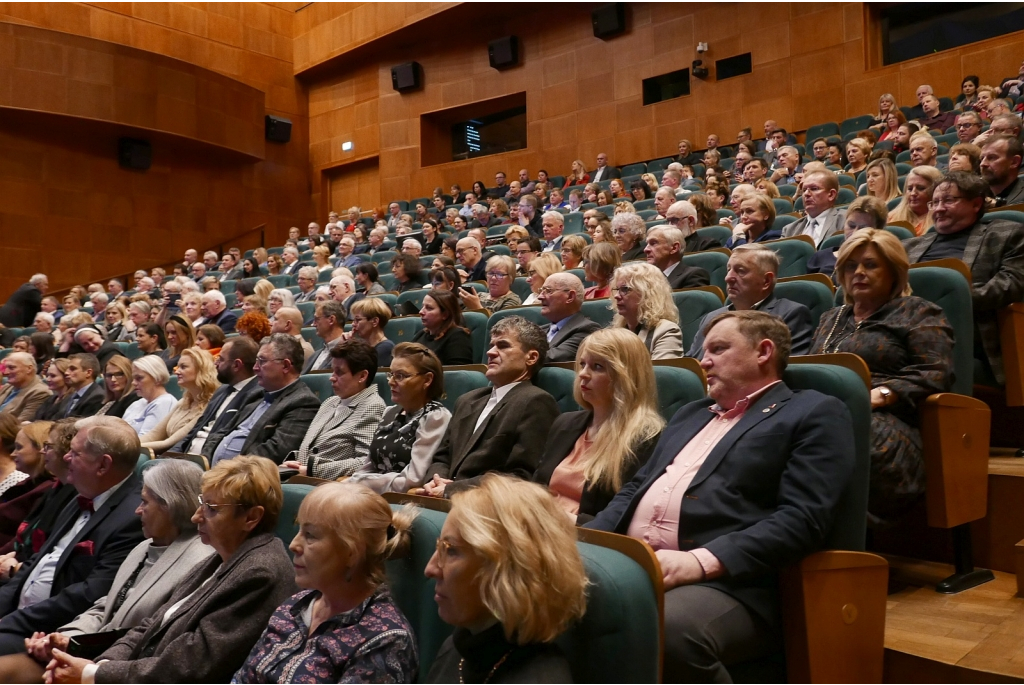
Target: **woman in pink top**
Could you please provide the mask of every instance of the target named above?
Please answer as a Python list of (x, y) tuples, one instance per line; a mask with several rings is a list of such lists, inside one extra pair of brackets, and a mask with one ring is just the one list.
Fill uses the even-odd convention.
[(583, 265), (586, 280), (595, 284), (586, 289), (584, 298), (588, 300), (608, 298), (611, 294), (610, 280), (615, 271), (621, 264), (620, 252), (615, 242), (599, 242), (584, 248), (583, 253)]
[(665, 423), (657, 408), (657, 388), (649, 354), (637, 336), (624, 329), (603, 329), (592, 334), (583, 341), (577, 353), (574, 398), (585, 410), (560, 414), (552, 426), (549, 442), (534, 477), (535, 482), (546, 485), (569, 516), (580, 526), (600, 512), (621, 488), (651, 456)]

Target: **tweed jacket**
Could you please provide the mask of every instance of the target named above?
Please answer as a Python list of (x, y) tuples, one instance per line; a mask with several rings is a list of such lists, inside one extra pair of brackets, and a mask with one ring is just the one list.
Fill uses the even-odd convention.
[(448, 427), (426, 475), (427, 482), (436, 474), (454, 481), (446, 486), (445, 495), (477, 485), (480, 477), (489, 472), (500, 472), (526, 479), (532, 478), (544, 449), (551, 425), (560, 412), (558, 406), (552, 396), (529, 381), (523, 381), (511, 389), (486, 417), (478, 430), (475, 425), (491, 395), (493, 387), (480, 388), (462, 395), (457, 401)]
[[(817, 247), (820, 247), (820, 243), (834, 234), (842, 232), (845, 220), (845, 209), (838, 209), (831, 213), (825, 224), (825, 230)], [(782, 238), (788, 238), (798, 236), (803, 234), (807, 228), (808, 222), (807, 217), (805, 216), (800, 219), (785, 226), (782, 232)]]
[[(318, 397), (301, 381), (297, 380), (277, 394), (268, 410), (256, 421), (243, 444), (239, 454), (264, 456), (280, 464), (289, 452), (298, 449), (320, 405)], [(254, 394), (246, 405), (236, 413), (232, 422), (216, 433), (211, 433), (203, 447), (202, 454), (212, 461), (217, 447), (221, 441), (247, 419), (264, 399), (262, 394)]]
[[(38, 409), (54, 393), (36, 376), (29, 385), (24, 388), (3, 408), (2, 412), (9, 413), (13, 415), (19, 423), (33, 420)], [(14, 391), (14, 387), (8, 383), (0, 391), (0, 406)]]
[[(155, 613), (104, 652), (97, 661), (109, 660), (99, 665), (94, 678), (97, 683), (186, 682), (200, 683), (229, 682), (261, 635), (275, 609), (296, 591), (293, 566), (282, 542), (272, 533), (251, 535), (225, 563), (215, 554), (196, 567), (191, 575)], [(180, 600), (186, 600), (169, 619), (164, 620), (165, 613)]]
[[(976, 336), (981, 342), (996, 380), (1003, 385), (1006, 381), (1002, 358), (997, 315), (999, 309), (1024, 299), (1024, 226), (1015, 222), (997, 220), (987, 223), (978, 222), (970, 229), (971, 233), (964, 251), (963, 260), (972, 273), (972, 299)], [(911, 263), (919, 263), (938, 235), (933, 232), (903, 241)]]
[(196, 533), (191, 532), (182, 535), (168, 546), (160, 557), (137, 583), (129, 590), (121, 607), (115, 612), (113, 608), (120, 591), (146, 557), (152, 542), (150, 538), (138, 545), (128, 556), (119, 568), (109, 593), (99, 599), (91, 608), (57, 631), (68, 635), (85, 634), (135, 627), (155, 614), (177, 588), (189, 578), (194, 568), (215, 553), (213, 549), (202, 542)]
[(308, 429), (297, 452), (296, 460), (307, 465), (307, 476), (331, 480), (352, 474), (368, 460), (369, 447), (386, 407), (374, 383), (350, 398), (346, 407), (341, 407), (342, 400), (336, 396), (329, 398), (320, 408)]

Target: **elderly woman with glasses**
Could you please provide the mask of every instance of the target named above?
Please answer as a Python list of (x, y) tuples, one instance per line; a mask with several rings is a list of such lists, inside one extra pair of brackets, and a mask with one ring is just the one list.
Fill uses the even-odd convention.
[(328, 483), (316, 488), (303, 499), (297, 518), (299, 530), (289, 546), (294, 556), (295, 581), (302, 590), (280, 605), (242, 667), (235, 673), (232, 683), (333, 682), (416, 682), (418, 659), (411, 627), (386, 588), (385, 561), (399, 551), (408, 548), (415, 509), (410, 507), (394, 513), (383, 497), (356, 483)]
[(392, 311), (385, 301), (374, 297), (367, 297), (352, 303), (350, 312), (351, 316), (352, 330), (344, 334), (345, 339), (360, 339), (376, 349), (378, 365), (382, 367), (390, 366), (395, 343), (385, 337), (384, 330), (388, 322), (392, 317)]
[(612, 280), (615, 314), (611, 328), (625, 328), (637, 334), (654, 360), (679, 358), (683, 356), (682, 335), (679, 325), (679, 312), (672, 298), (671, 289), (663, 273), (654, 265), (644, 262), (624, 265), (616, 270)]
[(644, 220), (640, 215), (632, 213), (621, 213), (613, 216), (611, 223), (612, 238), (618, 246), (622, 254), (621, 258), (623, 262), (645, 258), (644, 248), (645, 248), (646, 225)]
[(473, 310), (484, 308), (494, 312), (510, 307), (520, 306), (522, 302), (520, 297), (510, 289), (515, 278), (516, 270), (516, 262), (510, 256), (498, 255), (488, 259), (486, 273), (488, 289), (488, 296), (480, 296), (475, 290), (471, 292), (461, 288), (456, 291), (466, 309)]
[(424, 573), (435, 582), (435, 599), (440, 618), (456, 628), (441, 646), (426, 680), (431, 683), (474, 682), (573, 682), (568, 661), (553, 641), (586, 611), (586, 576), (577, 548), (575, 527), (551, 495), (542, 486), (504, 475), (486, 474), (478, 487), (454, 493), (434, 554)]
[(220, 462), (202, 475), (198, 506), (191, 520), (197, 526), (200, 539), (216, 552), (197, 566), (154, 613), (98, 657), (96, 663), (53, 649), (53, 660), (47, 668), (52, 682), (227, 682), (242, 665), (277, 607), (296, 591), (293, 564), (282, 542), (273, 534), (284, 501), (277, 466), (269, 458), (240, 456)]
[(87, 634), (98, 639), (107, 637), (106, 646), (112, 645), (117, 631), (135, 628), (158, 612), (178, 586), (188, 580), (194, 568), (213, 554), (214, 550), (201, 541), (191, 520), (199, 492), (203, 469), (189, 462), (178, 460), (158, 460), (147, 467), (142, 476), (143, 484), (140, 503), (137, 510), (146, 539), (132, 550), (118, 569), (109, 592), (72, 621), (49, 634), (38, 632), (26, 641), (26, 653), (0, 657), (0, 679), (4, 682), (39, 682), (55, 648), (66, 653), (71, 640)]
[(538, 297), (540, 291), (548, 277), (553, 274), (563, 271), (562, 265), (557, 256), (549, 252), (538, 254), (530, 260), (527, 269), (527, 283), (531, 288), (531, 293), (522, 304), (527, 305), (539, 304)]

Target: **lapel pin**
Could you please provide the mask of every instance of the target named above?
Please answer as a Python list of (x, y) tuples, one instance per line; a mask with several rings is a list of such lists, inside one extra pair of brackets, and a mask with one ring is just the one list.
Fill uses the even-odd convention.
[(764, 413), (768, 413), (777, 405), (773, 403), (773, 404), (768, 407), (765, 408), (761, 411)]

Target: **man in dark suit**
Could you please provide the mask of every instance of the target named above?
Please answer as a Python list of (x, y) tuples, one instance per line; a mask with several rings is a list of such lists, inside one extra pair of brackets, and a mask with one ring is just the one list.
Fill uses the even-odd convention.
[(462, 266), (461, 270), (467, 274), (466, 281), (486, 281), (486, 262), (483, 258), (483, 251), (480, 242), (475, 238), (468, 236), (459, 240), (456, 245), (456, 257)]
[(486, 375), (493, 387), (477, 389), (463, 395), (457, 400), (451, 421), (427, 472), (427, 481), (418, 493), (438, 497), (450, 497), (453, 493), (476, 485), (480, 477), (490, 472), (501, 472), (529, 480), (538, 465), (550, 427), (560, 410), (551, 395), (533, 385), (532, 379), (544, 363), (548, 345), (539, 326), (517, 316), (501, 319), (492, 329)]
[(613, 179), (621, 178), (621, 173), (619, 169), (615, 167), (608, 166), (607, 160), (608, 158), (606, 153), (602, 152), (597, 155), (597, 169), (589, 173), (592, 182), (597, 183)]
[(261, 347), (255, 360), (254, 371), (263, 392), (239, 410), (234, 419), (222, 432), (212, 433), (203, 446), (202, 454), (208, 458), (211, 464), (243, 454), (267, 457), (280, 465), (289, 452), (299, 449), (301, 442), (319, 407), (320, 401), (299, 378), (304, 358), (302, 347), (291, 335), (274, 333)]
[(32, 327), (36, 314), (41, 310), (41, 301), (48, 289), (48, 277), (44, 274), (34, 274), (29, 282), (19, 287), (6, 301), (0, 309), (0, 323), (7, 327)]
[(95, 415), (105, 402), (105, 390), (95, 381), (101, 372), (99, 362), (95, 355), (84, 353), (69, 355), (68, 360), (68, 366), (65, 372), (66, 396), (62, 402), (59, 414), (61, 418), (70, 418), (89, 417)]
[(710, 285), (710, 275), (706, 269), (683, 264), (682, 259), (685, 242), (683, 231), (671, 225), (654, 226), (648, 231), (644, 251), (647, 261), (663, 272), (673, 290), (684, 288)]
[(226, 280), (236, 280), (242, 278), (244, 275), (242, 268), (238, 266), (238, 262), (234, 255), (230, 253), (225, 253), (222, 258), (221, 267), (222, 273), (218, 280), (222, 282)]
[[(686, 239), (679, 254), (695, 252), (724, 247), (717, 238), (700, 236), (696, 233), (698, 220), (697, 211), (693, 204), (685, 200), (681, 200), (671, 204), (666, 211), (665, 218), (666, 223), (678, 229)], [(686, 286), (672, 286), (675, 287), (688, 287)]]
[(981, 177), (965, 172), (950, 172), (935, 188), (931, 202), (935, 231), (904, 241), (910, 263), (916, 263), (945, 258), (957, 258), (965, 262), (972, 275), (972, 298), (975, 326), (975, 339), (985, 350), (981, 361), (989, 366), (993, 376), (1002, 385), (1005, 381), (997, 314), (999, 310), (1024, 298), (1024, 227), (1020, 223), (999, 220), (983, 223), (984, 204), (988, 186)]
[(842, 232), (845, 221), (845, 210), (835, 207), (839, 189), (838, 177), (828, 170), (806, 174), (801, 189), (801, 196), (804, 202), (805, 216), (800, 219), (785, 226), (783, 230), (783, 237), (787, 238), (802, 235), (809, 235), (819, 247), (828, 237)]
[(699, 359), (703, 358), (704, 328), (720, 315), (728, 311), (744, 311), (757, 310), (776, 316), (783, 320), (790, 332), (791, 340), (791, 355), (803, 355), (809, 352), (814, 332), (810, 310), (802, 304), (774, 295), (777, 274), (781, 263), (781, 257), (774, 251), (760, 244), (753, 243), (737, 246), (730, 256), (725, 280), (728, 298), (728, 304), (707, 314), (702, 318), (690, 349), (685, 355)]
[[(510, 188), (506, 181), (506, 174), (504, 171), (500, 171), (495, 174), (495, 184), (493, 188), (488, 189), (488, 196), (492, 198), (502, 198), (509, 192)], [(477, 199), (481, 200), (484, 198), (479, 198)]]
[(226, 298), (220, 290), (212, 290), (203, 293), (201, 303), (201, 311), (204, 317), (204, 323), (219, 326), (225, 334), (234, 333), (238, 317), (227, 308)]
[(727, 312), (713, 322), (707, 335), (702, 366), (707, 371), (710, 397), (682, 406), (664, 430), (651, 458), (587, 527), (631, 535), (653, 546), (662, 568), (665, 591), (665, 639), (664, 678), (666, 682), (729, 682), (728, 665), (761, 658), (781, 648), (781, 620), (777, 586), (779, 569), (819, 549), (831, 528), (835, 509), (852, 474), (855, 460), (852, 420), (844, 403), (815, 391), (792, 391), (780, 380), (789, 356), (789, 332), (779, 319), (761, 312)]
[(212, 434), (223, 432), (234, 419), (240, 409), (262, 394), (263, 390), (255, 380), (253, 368), (259, 349), (258, 344), (247, 336), (239, 336), (225, 342), (216, 360), (217, 378), (222, 384), (212, 396), (203, 414), (184, 438), (171, 448), (172, 452), (200, 455), (208, 437)]
[(539, 201), (535, 195), (527, 195), (520, 200), (519, 207), (519, 215), (525, 223), (520, 224), (528, 230), (531, 236), (543, 237), (543, 222), (541, 214), (538, 211)]
[(581, 312), (585, 291), (582, 282), (574, 273), (560, 272), (548, 277), (538, 295), (541, 306), (541, 315), (551, 323), (542, 327), (548, 343), (547, 360), (554, 362), (574, 361), (580, 344), (584, 338), (601, 328), (599, 324), (584, 316)]
[(1024, 203), (1024, 180), (1018, 178), (1024, 158), (1024, 147), (1016, 136), (998, 135), (989, 139), (984, 146), (981, 153), (980, 170), (982, 176), (989, 185), (989, 195), (994, 199), (996, 207)]
[(83, 419), (66, 458), (69, 465), (68, 480), (79, 492), (78, 504), (72, 502), (60, 515), (47, 542), (0, 591), (0, 655), (25, 653), (24, 640), (36, 631), (53, 632), (92, 606), (95, 601), (108, 593), (118, 569), (131, 550), (144, 539), (139, 517), (134, 513), (140, 502), (141, 479), (133, 473), (140, 451), (139, 438), (129, 425), (119, 418), (103, 416)]

